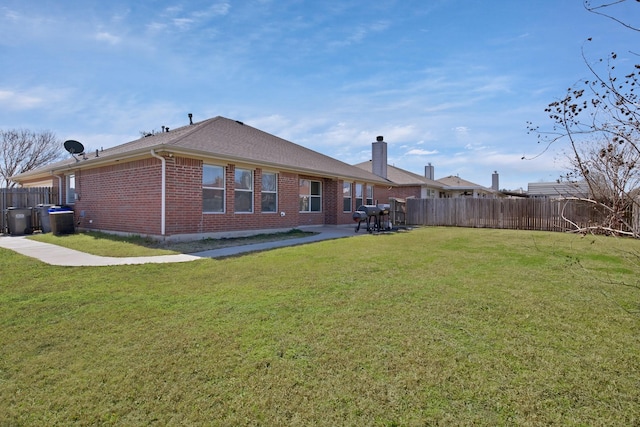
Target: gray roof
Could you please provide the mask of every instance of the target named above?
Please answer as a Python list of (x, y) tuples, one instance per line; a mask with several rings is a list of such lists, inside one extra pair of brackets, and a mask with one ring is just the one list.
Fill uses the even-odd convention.
[(481, 190), (491, 192), (495, 192), (495, 190), (480, 185), (463, 179), (458, 176), (451, 175), (443, 178), (438, 179), (437, 181), (443, 184), (447, 189), (452, 190)]
[(148, 156), (151, 150), (172, 152), (195, 156), (205, 159), (209, 158), (232, 162), (238, 162), (333, 178), (359, 180), (367, 182), (389, 184), (389, 182), (369, 172), (257, 129), (238, 121), (218, 116), (204, 121), (145, 137), (99, 152), (97, 157), (92, 153), (87, 153), (86, 158), (77, 162), (72, 158), (36, 169), (14, 177), (16, 181), (47, 175), (54, 171), (93, 167), (111, 161), (132, 157)]
[(577, 182), (543, 182), (529, 183), (527, 192), (529, 196), (536, 197), (588, 197), (589, 193), (589, 187), (586, 181), (581, 181)]
[[(394, 184), (401, 186), (424, 186), (441, 189), (445, 186), (441, 183), (422, 176), (391, 165), (387, 165), (387, 179)], [(357, 167), (370, 172), (372, 171), (372, 160), (353, 165)]]

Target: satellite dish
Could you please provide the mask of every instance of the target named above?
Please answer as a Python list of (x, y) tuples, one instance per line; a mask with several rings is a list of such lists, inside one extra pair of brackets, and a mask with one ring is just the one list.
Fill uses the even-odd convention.
[(77, 141), (73, 140), (68, 140), (64, 142), (64, 146), (65, 150), (69, 152), (72, 155), (78, 154), (82, 154), (84, 152), (84, 148), (83, 144)]
[(84, 148), (83, 144), (77, 141), (73, 140), (68, 140), (64, 142), (64, 146), (65, 150), (69, 152), (76, 161), (77, 163), (79, 160), (76, 156), (76, 154), (81, 155), (79, 154), (84, 154)]

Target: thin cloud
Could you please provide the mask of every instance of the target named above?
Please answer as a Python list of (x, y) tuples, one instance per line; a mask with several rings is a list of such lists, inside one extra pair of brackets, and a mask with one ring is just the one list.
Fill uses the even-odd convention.
[(189, 18), (176, 18), (171, 21), (173, 22), (174, 26), (181, 30), (187, 30), (191, 27), (194, 22), (194, 20)]
[(20, 14), (17, 12), (6, 7), (3, 7), (2, 10), (4, 18), (5, 18), (11, 21), (18, 21), (20, 18)]
[(176, 5), (174, 6), (170, 6), (164, 9), (164, 12), (169, 15), (173, 15), (178, 13), (182, 11), (183, 10), (183, 6), (181, 5)]
[(147, 23), (146, 27), (149, 31), (154, 32), (160, 32), (165, 30), (168, 26), (167, 24), (163, 23), (156, 22), (152, 22), (148, 24)]
[(7, 110), (26, 110), (36, 108), (42, 105), (44, 100), (40, 97), (28, 94), (7, 90), (0, 90), (0, 108)]
[(350, 32), (344, 39), (330, 43), (330, 46), (337, 47), (344, 47), (349, 46), (355, 44), (359, 44), (363, 42), (371, 33), (375, 33), (385, 31), (390, 25), (386, 22), (381, 21), (373, 23), (372, 25), (362, 25), (358, 26), (350, 31)]
[(460, 136), (464, 136), (464, 137), (468, 136), (469, 132), (469, 128), (465, 126), (458, 126), (454, 128), (455, 133)]
[(121, 39), (120, 37), (114, 35), (109, 33), (110, 32), (99, 32), (95, 35), (95, 39), (99, 41), (103, 41), (113, 45), (120, 43)]
[(484, 145), (476, 143), (470, 143), (465, 145), (465, 149), (471, 151), (481, 151), (486, 149), (487, 147)]
[(421, 156), (434, 155), (439, 153), (439, 151), (437, 150), (430, 150), (416, 149), (412, 149), (407, 152), (406, 155), (416, 155)]
[(223, 16), (228, 14), (231, 8), (230, 2), (222, 2), (213, 5), (208, 9), (194, 12), (192, 16), (203, 19), (206, 19), (217, 16)]
[[(229, 2), (219, 2), (205, 9), (185, 12), (182, 5), (166, 7), (161, 15), (162, 19), (153, 21), (146, 25), (146, 28), (151, 31), (156, 32), (167, 30), (171, 28), (177, 29), (178, 31), (185, 32), (201, 25), (208, 20), (215, 17), (224, 16), (229, 13), (231, 6)], [(171, 23), (171, 25), (164, 24), (165, 21)]]

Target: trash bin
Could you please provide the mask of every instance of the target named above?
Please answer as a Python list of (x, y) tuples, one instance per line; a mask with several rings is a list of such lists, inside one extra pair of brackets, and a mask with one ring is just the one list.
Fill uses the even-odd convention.
[(49, 209), (50, 209), (56, 206), (52, 205), (44, 204), (40, 204), (36, 206), (38, 214), (41, 232), (43, 233), (47, 233), (51, 232), (51, 224), (49, 214)]
[(19, 235), (32, 234), (33, 231), (32, 226), (32, 207), (26, 208), (9, 207), (7, 210), (7, 218), (9, 233), (12, 235)]
[(51, 228), (51, 232), (55, 235), (68, 234), (72, 234), (75, 232), (74, 217), (74, 213), (72, 209), (67, 207), (53, 207), (48, 210)]

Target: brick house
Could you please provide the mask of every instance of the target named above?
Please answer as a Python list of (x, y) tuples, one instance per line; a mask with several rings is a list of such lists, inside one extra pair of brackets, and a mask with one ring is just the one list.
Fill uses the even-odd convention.
[(388, 203), (387, 191), (393, 185), (385, 178), (295, 144), (237, 121), (222, 117), (216, 117), (173, 130), (165, 129), (161, 132), (111, 148), (81, 155), (12, 177), (23, 187), (48, 185), (59, 188), (60, 203), (72, 206), (79, 229), (138, 235), (175, 240), (193, 238), (235, 236), (265, 231), (287, 230), (302, 226), (351, 224), (353, 211), (361, 204)]
[[(444, 191), (445, 185), (432, 179), (405, 170), (391, 165), (387, 165), (387, 179), (394, 184), (392, 187), (388, 187), (377, 194), (382, 197), (384, 195), (387, 199), (391, 197), (399, 199), (414, 198), (436, 198), (441, 197)], [(372, 171), (372, 160), (354, 165), (357, 167), (367, 171)]]
[(354, 166), (388, 180), (391, 184), (387, 187), (381, 189), (376, 193), (380, 200), (394, 198), (398, 199), (415, 198), (456, 198), (460, 197), (489, 198), (503, 197), (498, 189), (499, 185), (499, 177), (497, 171), (492, 174), (492, 187), (488, 188), (463, 179), (458, 176), (448, 176), (434, 181), (434, 167), (430, 164), (426, 165), (424, 176), (419, 175), (391, 165), (387, 164), (387, 145), (382, 136), (378, 136), (376, 142), (372, 143), (372, 159), (355, 165)]

